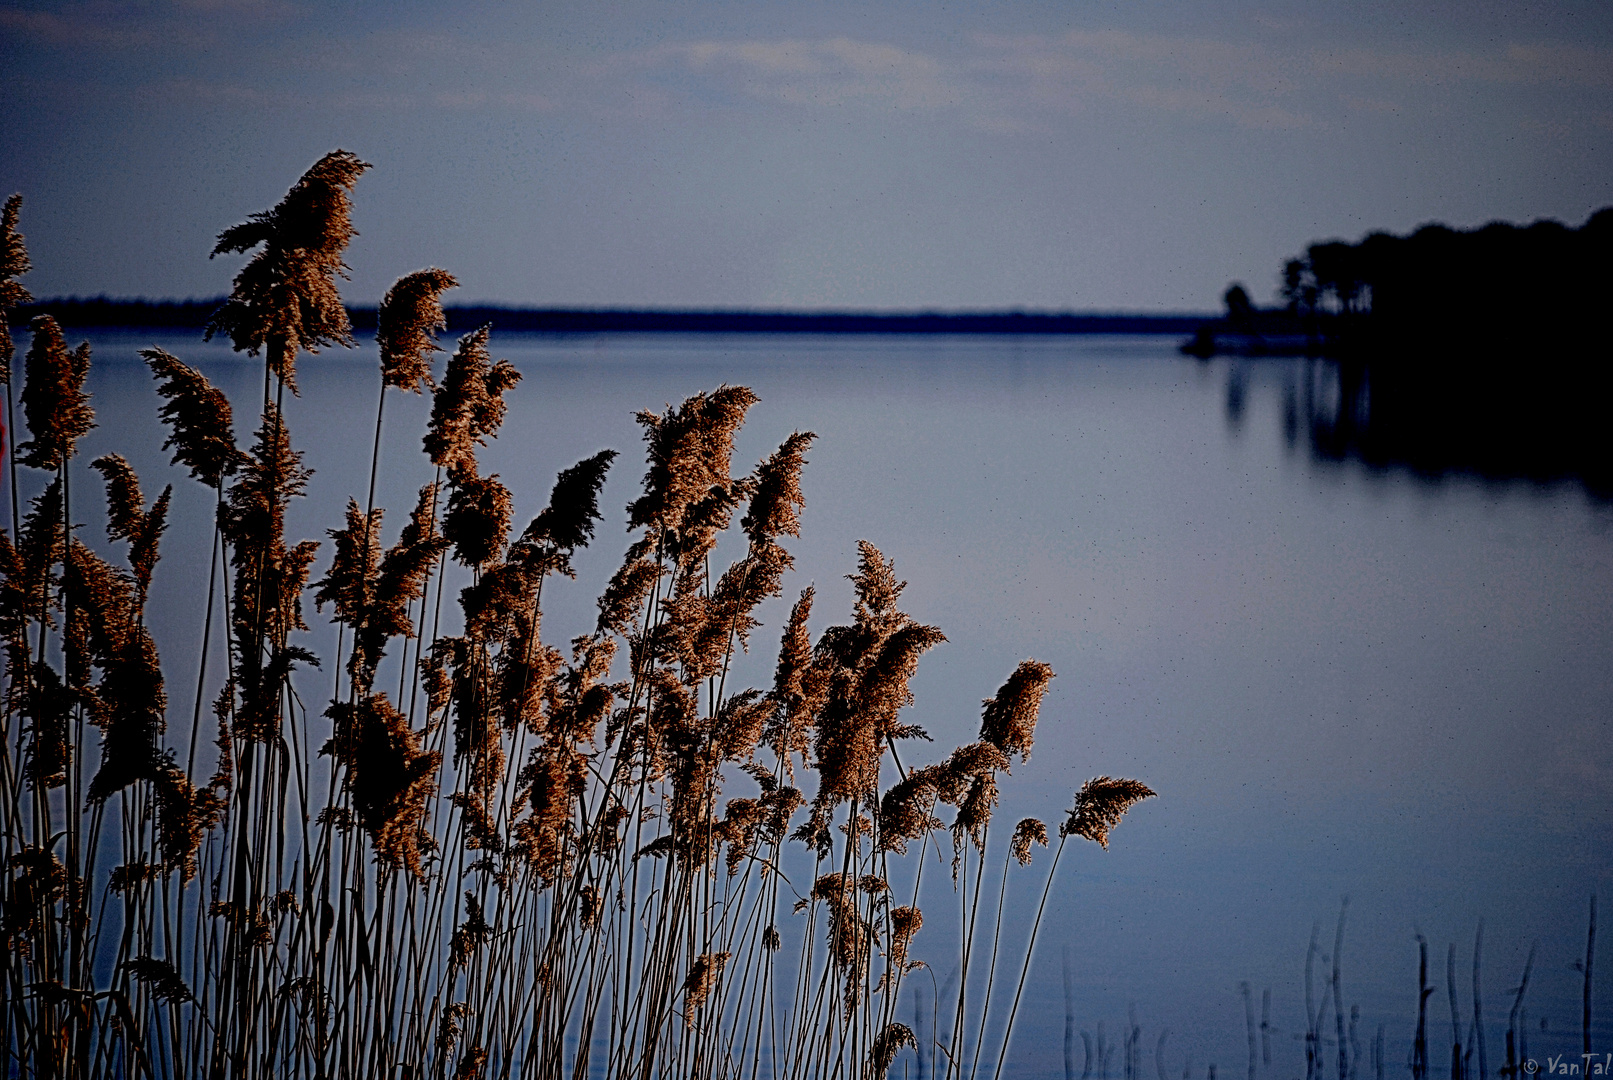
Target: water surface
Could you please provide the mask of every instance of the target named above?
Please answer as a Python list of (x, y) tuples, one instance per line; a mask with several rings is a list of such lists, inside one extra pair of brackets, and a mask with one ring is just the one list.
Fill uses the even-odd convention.
[[(1067, 962), (1074, 1029), (1121, 1042), (1134, 1007), (1148, 1076), (1162, 1027), (1166, 1071), (1246, 1070), (1243, 982), (1272, 993), (1272, 1076), (1303, 1074), (1304, 961), (1314, 922), (1329, 953), (1342, 898), (1349, 899), (1342, 967), (1345, 1003), (1359, 1006), (1361, 1046), (1384, 1024), (1389, 1075), (1403, 1069), (1416, 1015), (1417, 932), (1433, 945), (1435, 1071), (1450, 1044), (1442, 965), (1453, 941), (1466, 995), (1474, 931), (1482, 918), (1490, 1063), (1499, 1063), (1506, 1008), (1531, 941), (1540, 945), (1529, 999), (1532, 1050), (1577, 1054), (1587, 897), (1613, 896), (1613, 509), (1573, 485), (1428, 478), (1318, 458), (1294, 412), (1297, 389), (1319, 374), (1299, 361), (1197, 363), (1176, 356), (1174, 340), (1147, 338), (494, 337), (494, 352), (522, 370), (502, 436), (481, 458), (516, 491), (518, 526), (544, 505), (556, 471), (607, 446), (623, 452), (602, 499), (608, 516), (574, 583), (545, 592), (545, 635), (556, 642), (592, 627), (594, 598), (622, 554), (624, 513), (644, 473), (635, 413), (726, 383), (750, 385), (761, 398), (739, 440), (735, 467), (748, 468), (797, 428), (818, 433), (804, 480), (807, 503), (786, 598), (770, 603), (743, 677), (765, 686), (785, 605), (807, 583), (819, 588), (815, 629), (848, 618), (857, 540), (868, 539), (896, 561), (908, 611), (949, 636), (920, 666), (910, 718), (934, 734), (933, 759), (974, 735), (981, 703), (1026, 656), (1055, 668), (1032, 759), (1007, 781), (1000, 821), (1035, 813), (1053, 822), (1082, 781), (1098, 773), (1141, 778), (1161, 794), (1132, 811), (1105, 852), (1087, 843), (1070, 855), (1054, 893), (1012, 1055), (1024, 1075), (1063, 1075)], [(378, 381), (372, 349), (303, 359), (287, 423), (316, 473), (290, 521), (290, 539), (325, 538), (349, 496), (364, 502)], [(98, 429), (83, 443), (84, 460), (115, 449), (131, 457), (151, 495), (165, 474), (154, 384), (133, 350), (154, 343), (199, 366), (235, 400), (243, 442), (263, 369), (216, 342), (92, 333)], [(177, 520), (157, 576), (154, 624), (168, 656), (194, 655), (208, 552), (187, 546), (185, 523), (206, 522), (209, 493), (173, 469)], [(433, 470), (418, 449), (427, 403), (395, 393), (387, 401), (378, 502), (389, 508), (387, 543)], [(1613, 1043), (1613, 957), (1604, 957), (1597, 980), (1599, 1043)], [(940, 982), (948, 977), (944, 913), (918, 939)], [(173, 715), (190, 714), (186, 678), (170, 675)], [(100, 509), (75, 495), (95, 529)], [(308, 641), (330, 654), (323, 629)]]

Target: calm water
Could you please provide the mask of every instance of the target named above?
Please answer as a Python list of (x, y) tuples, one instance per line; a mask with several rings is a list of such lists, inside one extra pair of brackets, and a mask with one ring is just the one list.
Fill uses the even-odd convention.
[[(1062, 869), (1012, 1055), (1026, 1074), (1064, 1075), (1066, 963), (1075, 1028), (1120, 1044), (1135, 1010), (1142, 1073), (1152, 1077), (1158, 1037), (1167, 1074), (1245, 1071), (1243, 982), (1271, 992), (1272, 1076), (1303, 1074), (1304, 960), (1314, 922), (1329, 952), (1342, 898), (1349, 898), (1343, 965), (1344, 1002), (1361, 1006), (1360, 1045), (1385, 1024), (1389, 1076), (1403, 1070), (1416, 1015), (1416, 933), (1432, 943), (1430, 1018), (1436, 1072), (1446, 1067), (1445, 947), (1455, 942), (1465, 1012), (1474, 931), (1482, 918), (1489, 1061), (1500, 1064), (1507, 1008), (1531, 941), (1540, 945), (1528, 999), (1533, 1054), (1577, 1053), (1587, 898), (1613, 898), (1613, 513), (1575, 487), (1428, 480), (1317, 460), (1292, 419), (1300, 362), (1185, 362), (1165, 339), (495, 338), (495, 351), (523, 370), (502, 438), (482, 458), (516, 490), (518, 524), (542, 507), (556, 471), (606, 446), (624, 451), (603, 498), (608, 518), (574, 585), (546, 591), (546, 635), (555, 641), (592, 627), (594, 598), (627, 543), (620, 524), (644, 472), (635, 410), (660, 409), (698, 390), (742, 382), (761, 396), (739, 441), (736, 468), (748, 468), (795, 428), (818, 433), (804, 481), (808, 501), (790, 590), (818, 586), (817, 627), (847, 618), (857, 539), (868, 539), (896, 560), (908, 611), (949, 635), (919, 668), (911, 717), (935, 735), (934, 757), (974, 735), (980, 706), (1019, 660), (1035, 656), (1056, 669), (1032, 760), (1007, 782), (1001, 815), (1055, 817), (1082, 781), (1098, 773), (1138, 777), (1161, 793), (1130, 814), (1106, 852), (1084, 844)], [(349, 495), (364, 501), (377, 382), (372, 351), (303, 359), (288, 425), (317, 472), (290, 525), (291, 538), (323, 538)], [(200, 366), (240, 404), (261, 393), (261, 365), (194, 339), (96, 333), (93, 385), (100, 422), (81, 452), (124, 451), (153, 493), (164, 473), (152, 380), (133, 350), (153, 342)], [(175, 471), (177, 521), (157, 580), (159, 640), (172, 655), (193, 655), (208, 553), (184, 548), (185, 521), (206, 521), (208, 493)], [(388, 543), (432, 469), (418, 450), (426, 402), (393, 394), (388, 402), (379, 503), (390, 508)], [(787, 601), (772, 602), (745, 677), (763, 685)], [(1613, 1048), (1613, 956), (1604, 948), (1597, 979), (1599, 1049)], [(952, 969), (943, 914), (918, 938), (941, 983)], [(172, 677), (174, 715), (189, 715), (185, 678)], [(98, 531), (98, 508), (74, 495)]]

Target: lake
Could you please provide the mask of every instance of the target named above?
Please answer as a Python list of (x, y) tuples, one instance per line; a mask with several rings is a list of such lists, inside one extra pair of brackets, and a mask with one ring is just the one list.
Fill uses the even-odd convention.
[[(1086, 1062), (1080, 1031), (1116, 1045), (1106, 1071), (1122, 1076), (1130, 1014), (1140, 1030), (1140, 1072), (1198, 1076), (1247, 1070), (1245, 997), (1270, 991), (1270, 1073), (1304, 1075), (1305, 960), (1314, 925), (1328, 954), (1344, 898), (1343, 1001), (1360, 1007), (1359, 1046), (1385, 1030), (1385, 1076), (1404, 1070), (1417, 1013), (1417, 933), (1430, 942), (1430, 1033), (1435, 1073), (1449, 1074), (1446, 947), (1454, 942), (1462, 1011), (1469, 1011), (1474, 934), (1482, 919), (1486, 1038), (1493, 1071), (1525, 954), (1539, 943), (1527, 999), (1531, 1054), (1577, 1054), (1588, 898), (1613, 894), (1613, 507), (1574, 484), (1431, 477), (1317, 454), (1295, 405), (1328, 384), (1325, 364), (1296, 360), (1197, 362), (1176, 355), (1176, 339), (494, 335), (493, 352), (522, 370), (502, 434), (481, 460), (515, 490), (517, 529), (544, 505), (557, 471), (607, 446), (622, 452), (601, 499), (607, 515), (573, 582), (545, 590), (545, 638), (556, 643), (592, 628), (595, 597), (625, 549), (624, 512), (645, 472), (635, 415), (725, 383), (749, 385), (760, 397), (737, 443), (736, 472), (749, 468), (795, 429), (818, 433), (803, 480), (807, 502), (785, 598), (769, 602), (741, 678), (768, 685), (779, 626), (797, 590), (817, 585), (814, 631), (849, 618), (857, 540), (874, 542), (908, 583), (903, 608), (948, 636), (920, 665), (908, 718), (933, 734), (932, 759), (975, 737), (981, 706), (1019, 661), (1033, 656), (1055, 669), (1031, 760), (1004, 782), (1003, 816), (1057, 819), (1082, 781), (1099, 774), (1140, 778), (1160, 794), (1133, 809), (1105, 851), (1086, 843), (1065, 854), (1014, 1039), (1016, 1075), (1064, 1075), (1067, 1001), (1077, 1076)], [(153, 382), (134, 350), (155, 343), (198, 366), (237, 403), (237, 438), (245, 443), (262, 385), (262, 364), (195, 338), (94, 330), (91, 385), (100, 426), (81, 444), (80, 462), (117, 449), (139, 470), (149, 498), (171, 478), (176, 510), (154, 586), (153, 626), (167, 657), (194, 657), (206, 571), (208, 491), (166, 465)], [(288, 525), (288, 539), (326, 539), (349, 495), (365, 501), (378, 379), (372, 347), (302, 359), (287, 425), (316, 473)], [(387, 401), (379, 492), (389, 544), (432, 469), (418, 447), (428, 403), (393, 392)], [(1613, 1048), (1613, 957), (1596, 966), (1597, 1048)], [(943, 915), (915, 943), (941, 983), (951, 969)], [(73, 499), (87, 539), (100, 538), (99, 485), (82, 478)], [(190, 717), (188, 679), (170, 671), (171, 716)], [(329, 657), (334, 635), (311, 611), (310, 647)], [(316, 701), (335, 674), (328, 667), (299, 684)], [(1026, 932), (1022, 909), (1005, 922), (1005, 937)]]

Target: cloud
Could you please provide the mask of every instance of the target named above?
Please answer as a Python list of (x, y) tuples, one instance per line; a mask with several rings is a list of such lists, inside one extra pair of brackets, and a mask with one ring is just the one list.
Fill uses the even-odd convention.
[(241, 107), (257, 110), (315, 108), (365, 112), (409, 112), (434, 108), (448, 111), (463, 112), (494, 108), (539, 114), (554, 113), (559, 107), (555, 101), (540, 94), (512, 91), (448, 90), (409, 92), (396, 89), (331, 88), (309, 89), (270, 88), (233, 82), (201, 79), (173, 79), (143, 87), (136, 93), (139, 99), (151, 103)]
[(659, 106), (719, 109), (742, 100), (767, 101), (797, 109), (840, 109), (861, 106), (912, 112), (948, 113), (981, 130), (1006, 132), (1047, 131), (1091, 110), (1122, 108), (1270, 131), (1325, 125), (1342, 110), (1355, 113), (1404, 113), (1421, 89), (1459, 85), (1613, 87), (1613, 50), (1565, 42), (1510, 43), (1485, 52), (1456, 49), (1414, 51), (1392, 48), (1331, 51), (1257, 38), (1232, 39), (1110, 30), (1073, 30), (1060, 34), (975, 34), (943, 54), (846, 37), (808, 39), (694, 40), (618, 54), (575, 87), (579, 101), (608, 86)]
[(141, 5), (110, 3), (84, 3), (55, 5), (52, 10), (0, 9), (0, 26), (13, 36), (62, 50), (122, 53), (167, 53), (216, 45), (243, 31), (258, 32), (265, 20), (284, 21), (304, 12), (303, 8), (286, 0), (171, 0), (167, 4)]
[[(1571, 42), (1512, 42), (1486, 50), (1389, 47), (1328, 50), (1264, 27), (1237, 37), (1077, 29), (1055, 34), (964, 34), (937, 46), (847, 36), (754, 38), (705, 36), (625, 49), (604, 40), (585, 48), (525, 32), (490, 34), (440, 23), (356, 31), (327, 24), (328, 14), (284, 0), (168, 0), (160, 4), (83, 3), (42, 10), (0, 9), (0, 30), (38, 52), (99, 50), (134, 62), (117, 68), (119, 81), (172, 97), (360, 109), (504, 110), (585, 118), (596, 122), (765, 109), (799, 114), (853, 111), (931, 117), (978, 131), (1013, 134), (1058, 132), (1101, 112), (1277, 131), (1323, 126), (1366, 115), (1410, 115), (1429, 105), (1429, 89), (1544, 87), (1601, 91), (1613, 86), (1613, 50)], [(90, 82), (107, 82), (115, 65), (85, 66)]]
[(1125, 105), (1158, 112), (1225, 119), (1239, 125), (1260, 128), (1288, 128), (1308, 125), (1312, 120), (1292, 103), (1299, 84), (1292, 61), (1250, 43), (1114, 31), (1071, 31), (1062, 35), (977, 36), (981, 57), (972, 65), (981, 78), (993, 81), (1006, 108), (1028, 107), (1061, 112), (1082, 112), (1096, 105)]
[(173, 0), (175, 6), (181, 10), (240, 15), (261, 19), (281, 19), (303, 14), (305, 10), (302, 6), (282, 0)]
[(8, 33), (60, 48), (89, 48), (121, 50), (147, 48), (164, 43), (163, 35), (154, 27), (147, 25), (130, 25), (109, 16), (104, 10), (81, 7), (71, 7), (56, 12), (12, 9), (0, 9), (0, 24)]
[(747, 40), (700, 40), (667, 44), (614, 56), (594, 73), (600, 85), (655, 87), (662, 105), (678, 102), (701, 108), (721, 108), (725, 101), (759, 100), (802, 109), (880, 108), (906, 112), (947, 113), (978, 129), (1001, 132), (1046, 131), (1095, 106), (1125, 106), (1148, 111), (1218, 118), (1249, 127), (1292, 128), (1312, 122), (1291, 100), (1302, 82), (1294, 62), (1243, 43), (1107, 31), (1074, 32), (1056, 36), (978, 34), (943, 54), (850, 38)]
[(1347, 76), (1360, 79), (1443, 86), (1464, 84), (1519, 85), (1551, 85), (1567, 87), (1613, 87), (1613, 49), (1556, 42), (1514, 43), (1484, 54), (1466, 50), (1420, 51), (1359, 49), (1318, 55), (1313, 66), (1319, 76)]
[(705, 40), (659, 46), (635, 56), (629, 65), (640, 70), (682, 76), (696, 82), (717, 82), (743, 95), (801, 106), (839, 107), (860, 103), (900, 110), (926, 110), (956, 106), (967, 95), (968, 87), (958, 82), (938, 58), (887, 44), (840, 37), (816, 40), (730, 41)]

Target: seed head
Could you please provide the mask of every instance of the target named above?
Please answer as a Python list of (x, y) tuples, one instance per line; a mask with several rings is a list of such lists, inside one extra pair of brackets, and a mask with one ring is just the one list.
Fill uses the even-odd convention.
[(727, 526), (728, 514), (741, 492), (733, 488), (730, 473), (733, 439), (750, 406), (760, 399), (748, 388), (723, 386), (710, 394), (699, 393), (661, 415), (646, 411), (638, 414), (648, 448), (649, 469), (644, 479), (644, 494), (629, 507), (629, 528), (645, 527), (664, 539), (683, 564), (698, 561), (715, 541), (715, 535)]
[(731, 953), (727, 951), (702, 953), (692, 965), (684, 984), (686, 996), (685, 1021), (687, 1028), (694, 1029), (696, 1012), (703, 1007), (719, 980)]
[(890, 949), (891, 964), (898, 967), (905, 964), (909, 947), (916, 933), (922, 928), (923, 922), (922, 910), (913, 906), (903, 906), (892, 909), (890, 913), (891, 934)]
[(208, 323), (206, 338), (221, 332), (231, 338), (234, 349), (254, 355), (267, 346), (270, 369), (296, 393), (294, 362), (299, 352), (315, 353), (332, 344), (352, 346), (351, 327), (334, 280), (346, 274), (342, 256), (352, 236), (350, 190), (369, 165), (348, 151), (336, 150), (317, 161), (275, 207), (221, 233), (212, 255), (259, 249), (236, 276), (232, 294)]
[(420, 825), (437, 786), (436, 775), (442, 758), (439, 752), (421, 750), (418, 734), (409, 728), (406, 718), (381, 694), (350, 702), (334, 702), (324, 715), (332, 720), (332, 736), (321, 750), (346, 768), (342, 787), (349, 792), (360, 824), (367, 830), (380, 865), (406, 870), (420, 880), (425, 878)]
[(980, 738), (997, 746), (1006, 755), (1019, 754), (1022, 761), (1027, 760), (1033, 740), (1041, 700), (1054, 673), (1049, 665), (1033, 660), (1026, 660), (1019, 665), (993, 698), (984, 701)]
[(617, 452), (605, 450), (560, 473), (552, 490), (549, 504), (529, 525), (509, 554), (512, 561), (519, 559), (532, 570), (544, 573), (556, 572), (574, 576), (569, 557), (576, 549), (586, 547), (594, 536), (594, 524), (601, 516), (598, 507), (598, 495)]
[(496, 474), (485, 478), (472, 475), (462, 475), (452, 490), (443, 522), (443, 535), (453, 546), (454, 558), (464, 565), (472, 567), (483, 566), (497, 558), (503, 550), (510, 526), (513, 499)]
[(1100, 776), (1088, 781), (1077, 794), (1067, 819), (1060, 829), (1060, 836), (1077, 835), (1097, 842), (1106, 849), (1108, 833), (1117, 825), (1130, 807), (1142, 799), (1153, 797), (1156, 793), (1140, 782), (1128, 779), (1113, 779), (1107, 776)]
[(427, 268), (406, 275), (395, 282), (383, 298), (377, 316), (377, 335), (384, 385), (420, 393), (422, 387), (433, 387), (431, 372), (432, 353), (442, 351), (435, 341), (436, 332), (447, 328), (447, 321), (440, 302), (441, 294), (459, 283), (450, 274), (437, 268)]
[(916, 1037), (913, 1032), (907, 1025), (897, 1022), (891, 1022), (886, 1025), (875, 1039), (869, 1053), (869, 1080), (883, 1080), (888, 1074), (890, 1068), (902, 1047), (907, 1046), (917, 1049)]
[(423, 444), (433, 463), (449, 471), (451, 482), (458, 483), (461, 476), (474, 476), (476, 471), (476, 448), (501, 427), (505, 409), (504, 394), (520, 380), (520, 373), (506, 361), (493, 362), (488, 349), (491, 326), (484, 326), (462, 337), (448, 364), (443, 381), (434, 391), (432, 410)]
[(1026, 818), (1019, 823), (1012, 836), (1011, 849), (1014, 856), (1021, 866), (1031, 863), (1031, 845), (1035, 843), (1045, 847), (1048, 845), (1048, 837), (1045, 824), (1036, 818)]
[(173, 463), (188, 466), (192, 477), (216, 488), (221, 484), (223, 476), (234, 471), (245, 458), (236, 447), (231, 424), (232, 419), (229, 401), (224, 394), (212, 386), (200, 372), (160, 349), (150, 348), (140, 353), (159, 381), (158, 393), (167, 400), (159, 411), (160, 418), (172, 428), (163, 449), (175, 448)]
[(124, 962), (121, 966), (133, 979), (145, 985), (153, 1000), (160, 1002), (186, 1003), (192, 1001), (194, 996), (178, 973), (168, 961), (147, 956), (134, 958)]
[(799, 510), (805, 503), (799, 484), (800, 471), (805, 463), (804, 453), (816, 437), (814, 433), (795, 432), (756, 470), (755, 487), (748, 510), (740, 524), (754, 544), (768, 541), (780, 535), (799, 536)]
[(23, 197), (19, 194), (13, 194), (7, 198), (0, 216), (0, 383), (9, 384), (13, 345), (9, 329), (9, 310), (31, 301), (33, 296), (15, 279), (30, 271), (31, 267), (23, 236), (16, 229)]
[(25, 359), (25, 384), (21, 397), (27, 425), (34, 439), (16, 446), (20, 463), (35, 468), (54, 470), (74, 454), (77, 442), (94, 426), (94, 413), (82, 388), (89, 369), (90, 349), (87, 341), (71, 352), (67, 349), (59, 327), (53, 317), (41, 315), (33, 321), (33, 343)]

